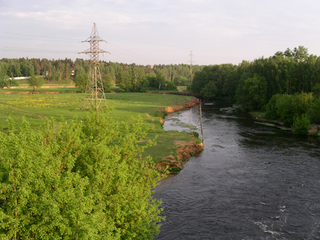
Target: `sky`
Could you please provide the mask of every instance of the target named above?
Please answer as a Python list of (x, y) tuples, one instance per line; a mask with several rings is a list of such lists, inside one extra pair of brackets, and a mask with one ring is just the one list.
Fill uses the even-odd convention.
[(288, 48), (292, 49), (301, 45), (309, 49), (309, 54), (320, 56), (320, 0), (270, 0), (266, 1), (248, 0), (94, 0), (0, 0), (0, 58), (40, 58), (53, 59), (78, 58), (89, 59), (89, 55), (77, 54), (89, 48), (89, 42), (80, 42), (89, 38), (94, 22), (96, 24), (100, 37), (108, 42), (100, 42), (100, 48), (111, 53), (100, 55), (100, 60), (123, 63), (144, 65), (163, 64), (189, 64), (210, 65), (227, 63), (238, 64), (244, 60), (253, 61), (258, 58), (272, 56), (278, 51), (284, 51)]

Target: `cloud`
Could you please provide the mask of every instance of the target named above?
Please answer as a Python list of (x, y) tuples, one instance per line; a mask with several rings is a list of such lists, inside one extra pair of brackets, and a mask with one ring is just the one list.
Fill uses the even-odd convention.
[(80, 12), (71, 10), (50, 10), (45, 12), (21, 12), (23, 11), (1, 13), (2, 16), (11, 17), (16, 18), (23, 19), (23, 21), (27, 21), (31, 20), (38, 21), (38, 24), (54, 26), (57, 28), (65, 29), (69, 29), (81, 26), (87, 19), (90, 23), (95, 22), (102, 22), (105, 24), (116, 24), (131, 23), (133, 20), (129, 17), (125, 15), (117, 13), (111, 12), (100, 12), (95, 14), (89, 10), (84, 10)]

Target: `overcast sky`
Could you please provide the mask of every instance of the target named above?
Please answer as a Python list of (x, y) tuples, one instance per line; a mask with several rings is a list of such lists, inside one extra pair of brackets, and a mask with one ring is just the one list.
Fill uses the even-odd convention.
[(90, 58), (86, 55), (77, 53), (89, 48), (89, 43), (80, 43), (90, 36), (94, 21), (96, 23), (100, 37), (108, 42), (99, 44), (101, 48), (111, 53), (99, 56), (101, 60), (116, 62), (144, 64), (171, 64), (190, 63), (190, 54), (193, 53), (193, 64), (205, 65), (227, 63), (239, 64), (243, 60), (252, 61), (263, 56), (268, 57), (279, 51), (284, 51), (288, 48), (292, 49), (301, 45), (308, 48), (310, 54), (320, 55), (320, 0), (270, 0), (266, 1), (248, 0), (95, 0), (0, 0), (0, 58), (18, 58), (22, 57), (35, 58), (59, 59), (70, 58)]

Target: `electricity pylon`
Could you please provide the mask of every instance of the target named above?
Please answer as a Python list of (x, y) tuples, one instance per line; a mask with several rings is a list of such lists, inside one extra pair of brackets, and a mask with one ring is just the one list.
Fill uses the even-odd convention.
[(192, 84), (192, 63), (193, 63), (192, 59), (193, 55), (191, 50), (191, 54), (188, 55), (191, 57), (190, 61), (187, 62), (190, 62), (190, 84)]
[(92, 108), (97, 111), (102, 101), (106, 104), (105, 93), (99, 67), (99, 53), (110, 53), (106, 51), (99, 48), (99, 42), (107, 42), (100, 38), (98, 32), (95, 22), (91, 32), (90, 37), (82, 42), (90, 42), (90, 48), (80, 53), (82, 53), (90, 55), (90, 70), (88, 76), (87, 86), (86, 86), (84, 102), (82, 109), (84, 109), (86, 104), (89, 102)]

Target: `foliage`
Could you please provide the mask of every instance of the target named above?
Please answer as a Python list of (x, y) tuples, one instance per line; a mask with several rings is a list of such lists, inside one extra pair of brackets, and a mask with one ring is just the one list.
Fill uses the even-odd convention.
[(315, 85), (312, 90), (314, 97), (320, 97), (320, 83), (319, 83)]
[(316, 124), (320, 124), (320, 99), (319, 97), (315, 99), (312, 104), (308, 112), (308, 113), (310, 117), (311, 122)]
[(191, 135), (192, 133), (194, 137), (197, 138), (199, 137), (199, 133), (197, 132), (192, 132)]
[(280, 94), (275, 94), (277, 95), (273, 95), (266, 106), (266, 111), (265, 118), (270, 120), (274, 120), (278, 118), (277, 109), (277, 102), (281, 96)]
[(287, 94), (281, 95), (278, 99), (276, 103), (277, 114), (283, 123), (290, 125), (293, 123), (295, 117), (299, 117), (306, 113), (311, 106), (313, 99), (312, 93), (303, 93), (299, 94), (289, 95)]
[(298, 133), (302, 135), (304, 135), (308, 134), (308, 130), (310, 126), (310, 123), (309, 118), (307, 114), (303, 114), (303, 115), (295, 117), (292, 125), (293, 132)]
[(33, 91), (35, 91), (44, 84), (44, 79), (41, 77), (33, 75), (31, 75), (29, 79), (28, 77), (28, 82), (29, 86), (33, 87)]
[(111, 76), (107, 74), (106, 74), (102, 76), (102, 80), (103, 88), (104, 92), (110, 92), (111, 90), (111, 85), (112, 87), (111, 80)]
[(149, 81), (148, 78), (145, 77), (144, 79), (139, 82), (137, 86), (137, 90), (140, 92), (147, 92), (148, 90), (149, 85)]
[(126, 92), (133, 91), (133, 87), (130, 74), (128, 71), (126, 71), (118, 74), (116, 78), (116, 83), (119, 88), (119, 91), (124, 92)]
[(75, 71), (75, 86), (79, 88), (81, 92), (85, 92), (87, 85), (88, 79), (88, 75), (85, 70), (84, 67), (80, 66), (78, 66)]
[(201, 91), (200, 93), (202, 97), (203, 96), (206, 99), (211, 99), (215, 97), (217, 92), (217, 88), (215, 82), (209, 82)]
[(177, 90), (177, 86), (172, 82), (167, 82), (163, 88), (161, 89), (164, 90)]
[[(99, 67), (103, 81), (106, 80), (105, 91), (109, 93), (109, 80), (112, 86), (118, 82), (121, 86), (121, 91), (133, 91), (146, 92), (149, 87), (159, 89), (159, 83), (161, 83), (160, 90), (166, 82), (174, 82), (175, 77), (181, 83), (190, 81), (190, 65), (183, 64), (175, 65), (172, 64), (168, 65), (159, 64), (159, 65), (146, 66), (133, 64), (115, 63), (112, 62), (100, 61)], [(23, 58), (15, 59), (8, 59), (4, 58), (0, 60), (0, 76), (5, 75), (12, 77), (22, 76), (41, 75), (50, 83), (69, 83), (74, 81), (83, 92), (86, 87), (90, 65), (90, 60), (76, 59), (77, 60), (65, 59), (52, 60), (44, 59), (27, 59)], [(195, 72), (201, 70), (203, 66), (193, 65), (193, 71)], [(157, 72), (161, 72), (163, 78), (159, 79), (159, 77), (155, 83)], [(74, 71), (74, 76), (70, 73)], [(164, 77), (164, 83), (162, 81)]]
[(261, 109), (267, 102), (266, 93), (267, 95), (267, 83), (265, 77), (263, 77), (257, 74), (254, 74), (254, 76), (250, 78), (245, 79), (242, 85), (238, 87), (236, 95), (237, 97), (238, 103), (242, 104), (244, 109), (251, 110)]
[(9, 88), (13, 86), (19, 86), (18, 81), (16, 80), (13, 79), (15, 78), (9, 78), (9, 77), (5, 75), (6, 76), (2, 76), (2, 78), (0, 75), (0, 88)]
[(189, 79), (183, 76), (176, 76), (173, 81), (176, 86), (185, 86), (189, 85)]
[(18, 81), (13, 78), (8, 78), (10, 79), (7, 79), (6, 83), (6, 87), (10, 88), (11, 87), (15, 86), (19, 86), (19, 85)]
[(165, 84), (165, 76), (163, 72), (162, 71), (158, 71), (157, 70), (156, 75), (155, 81), (160, 91), (164, 86)]
[(140, 158), (144, 148), (138, 145), (138, 141), (146, 135), (141, 128), (141, 120), (131, 125), (112, 122), (106, 114), (99, 113), (97, 117), (93, 112), (83, 123), (77, 120), (56, 125), (54, 121), (47, 121), (40, 133), (31, 129), (26, 121), (22, 122), (22, 127), (16, 130), (11, 120), (8, 132), (0, 132), (0, 177), (1, 181), (0, 190), (0, 233), (2, 238), (9, 239), (23, 239), (27, 238), (52, 239), (151, 239), (158, 233), (159, 229), (157, 223), (161, 221), (159, 206), (160, 202), (152, 199), (152, 189), (159, 183), (160, 175), (154, 168), (150, 158)]
[[(192, 92), (204, 98), (203, 94), (209, 95), (206, 86), (216, 85), (217, 91), (214, 98), (228, 98), (242, 103), (248, 110), (261, 108), (271, 99), (273, 95), (280, 94), (287, 94), (291, 95), (297, 93), (314, 91), (316, 97), (320, 95), (320, 57), (313, 55), (309, 55), (308, 49), (302, 46), (298, 46), (292, 50), (288, 49), (283, 52), (279, 51), (268, 58), (261, 57), (251, 62), (243, 61), (238, 65), (226, 64), (206, 66), (199, 72), (195, 72), (191, 88)], [(250, 98), (246, 93), (250, 93), (250, 89), (252, 89)], [(254, 88), (258, 88), (258, 92), (254, 93)], [(261, 93), (261, 97), (255, 98)], [(261, 78), (256, 78), (257, 74)], [(212, 85), (207, 85), (212, 81)]]

